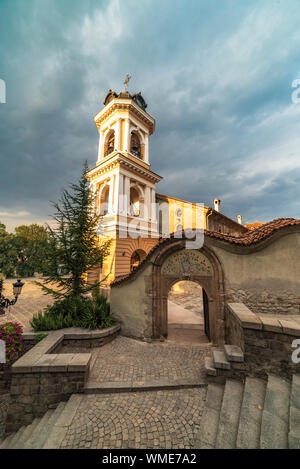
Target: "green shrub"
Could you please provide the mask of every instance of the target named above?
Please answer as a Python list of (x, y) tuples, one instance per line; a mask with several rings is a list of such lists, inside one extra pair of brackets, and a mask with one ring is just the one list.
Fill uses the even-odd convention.
[(32, 318), (31, 323), (32, 328), (36, 331), (56, 330), (58, 329), (72, 327), (82, 327), (88, 329), (92, 329), (105, 328), (111, 326), (114, 322), (113, 318), (110, 315), (110, 306), (105, 297), (104, 297), (94, 290), (92, 298), (79, 296), (75, 297), (68, 297), (61, 300), (57, 300), (52, 306), (48, 306), (44, 312), (40, 312)]
[(37, 332), (35, 335), (35, 339), (36, 343), (40, 342), (42, 340), (46, 337), (47, 337), (47, 334), (43, 332)]

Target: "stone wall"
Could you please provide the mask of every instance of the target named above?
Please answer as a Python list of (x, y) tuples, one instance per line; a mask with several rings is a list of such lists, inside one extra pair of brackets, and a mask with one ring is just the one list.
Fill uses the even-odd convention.
[(227, 300), (231, 302), (241, 302), (247, 305), (251, 310), (255, 310), (257, 314), (271, 314), (300, 315), (300, 295), (296, 295), (293, 291), (283, 290), (285, 291), (272, 292), (265, 289), (260, 289), (258, 288), (253, 291), (242, 289), (232, 289), (232, 288), (227, 291)]
[[(152, 266), (151, 264), (142, 269), (131, 279), (133, 281), (121, 283), (112, 287), (110, 295), (111, 313), (121, 324), (123, 335), (136, 338), (143, 338), (147, 335), (146, 331), (149, 326), (149, 309), (151, 313), (152, 304), (148, 305), (149, 295), (147, 295), (147, 288), (151, 288), (151, 278)], [(149, 283), (149, 277), (150, 279), (150, 286)]]
[[(6, 421), (6, 433), (18, 430), (21, 426), (30, 424), (34, 418), (42, 416), (48, 409), (56, 407), (59, 402), (67, 400), (74, 393), (83, 392), (84, 384), (88, 377), (91, 353), (73, 353), (71, 348), (79, 348), (82, 352), (95, 346), (99, 347), (114, 339), (120, 330), (120, 325), (116, 325), (106, 329), (93, 331), (74, 328), (48, 332), (48, 336), (36, 344), (34, 333), (28, 335), (25, 341), (29, 350), (10, 367), (10, 397)], [(69, 347), (72, 353), (65, 353)]]
[(10, 401), (6, 421), (6, 433), (17, 431), (21, 426), (30, 424), (35, 418), (44, 415), (47, 410), (56, 407), (62, 401), (68, 400), (71, 394), (83, 391), (86, 375), (86, 371), (74, 372), (66, 371), (68, 372), (56, 372), (24, 373), (12, 374), (10, 394)]
[(300, 364), (296, 364), (292, 362), (292, 354), (295, 349), (291, 346), (293, 341), (300, 338), (300, 324), (293, 321), (280, 320), (276, 318), (269, 317), (263, 317), (255, 314), (244, 305), (240, 303), (232, 303), (226, 305), (226, 342), (241, 347), (244, 353), (245, 361), (243, 364), (233, 364), (232, 368), (238, 373), (266, 378), (267, 373), (273, 373), (287, 378), (291, 378), (292, 374), (300, 372)]

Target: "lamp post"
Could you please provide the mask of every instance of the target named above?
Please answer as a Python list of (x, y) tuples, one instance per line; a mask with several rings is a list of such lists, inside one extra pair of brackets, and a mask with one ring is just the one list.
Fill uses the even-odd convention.
[(13, 305), (17, 302), (18, 298), (21, 293), (22, 288), (24, 284), (25, 283), (22, 283), (20, 279), (18, 280), (13, 285), (13, 293), (15, 297), (12, 301), (6, 298), (2, 295), (3, 284), (3, 280), (1, 278), (0, 280), (0, 315), (4, 315), (5, 313), (5, 308), (9, 308), (8, 307)]

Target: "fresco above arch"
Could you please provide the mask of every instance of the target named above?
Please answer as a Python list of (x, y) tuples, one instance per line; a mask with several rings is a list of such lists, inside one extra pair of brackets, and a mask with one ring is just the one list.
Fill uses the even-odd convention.
[(193, 275), (206, 276), (210, 277), (213, 276), (213, 266), (205, 255), (201, 252), (197, 250), (182, 250), (176, 252), (172, 254), (164, 261), (162, 265), (161, 272), (164, 275)]

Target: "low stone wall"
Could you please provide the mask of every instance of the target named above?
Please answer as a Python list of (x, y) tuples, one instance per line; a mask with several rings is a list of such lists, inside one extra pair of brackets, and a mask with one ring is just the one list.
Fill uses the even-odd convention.
[(84, 348), (90, 348), (94, 346), (99, 346), (113, 339), (120, 330), (121, 326), (117, 325), (107, 329), (95, 331), (86, 331), (75, 328), (49, 332), (46, 338), (39, 342), (11, 366), (11, 374), (10, 399), (6, 421), (6, 433), (18, 430), (21, 426), (30, 424), (35, 418), (43, 415), (48, 409), (56, 407), (59, 402), (67, 400), (74, 393), (83, 392), (84, 385), (88, 377), (91, 355), (90, 353), (60, 353), (64, 345), (70, 346), (72, 343), (76, 348), (80, 345)]
[(243, 364), (231, 364), (237, 375), (240, 374), (256, 376), (265, 378), (268, 373), (274, 373), (287, 378), (291, 378), (292, 374), (300, 372), (300, 364), (296, 364), (292, 362), (292, 354), (295, 349), (291, 346), (293, 341), (300, 338), (300, 325), (294, 321), (256, 315), (245, 305), (241, 303), (228, 303), (226, 306), (226, 342), (241, 347), (244, 353), (245, 361)]

